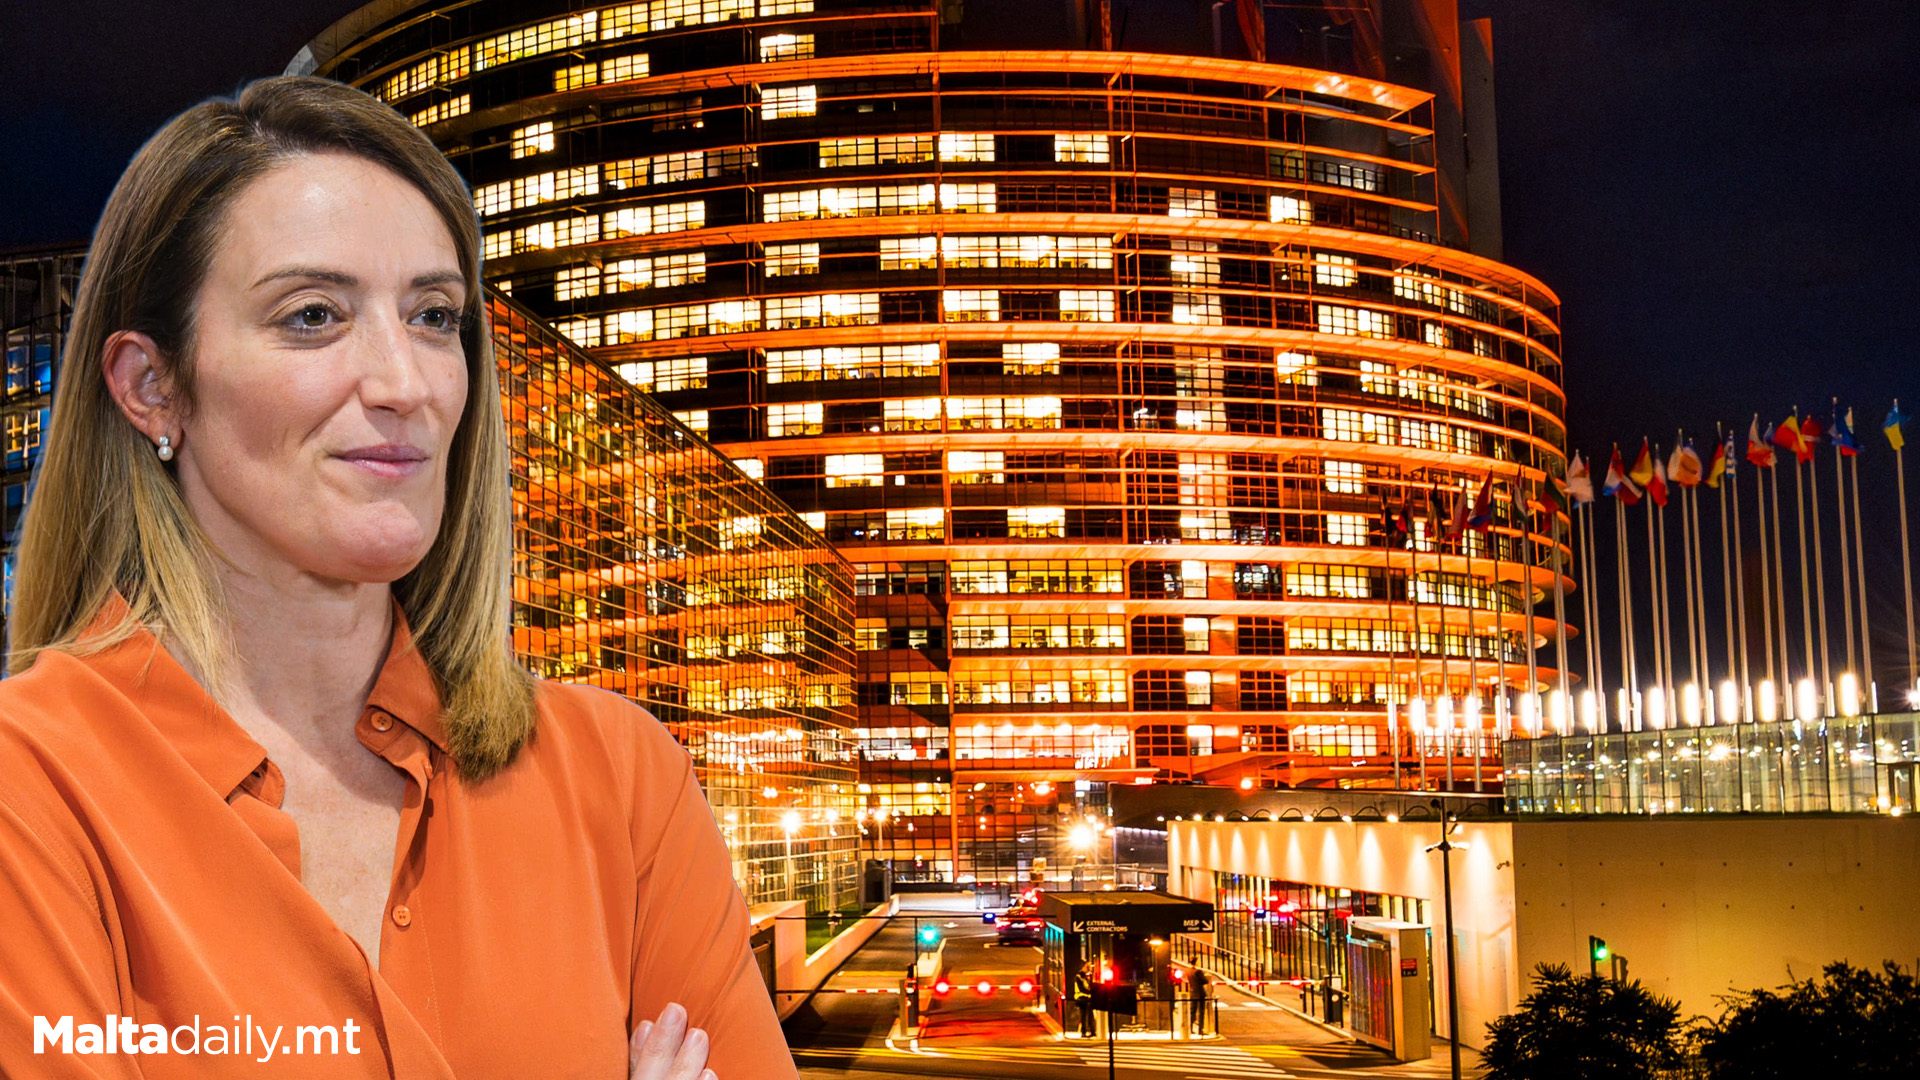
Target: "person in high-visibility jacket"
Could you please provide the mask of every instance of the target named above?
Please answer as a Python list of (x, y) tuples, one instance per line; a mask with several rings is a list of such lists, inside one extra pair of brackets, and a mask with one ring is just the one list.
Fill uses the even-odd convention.
[(1079, 1015), (1080, 1034), (1084, 1037), (1091, 1037), (1093, 1033), (1093, 1016), (1091, 992), (1093, 980), (1093, 964), (1090, 960), (1083, 963), (1075, 973), (1073, 979), (1073, 991), (1074, 999)]

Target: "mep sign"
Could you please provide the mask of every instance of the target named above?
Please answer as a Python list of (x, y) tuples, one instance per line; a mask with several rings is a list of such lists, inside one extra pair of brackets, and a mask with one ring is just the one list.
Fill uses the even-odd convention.
[(1164, 937), (1177, 933), (1204, 933), (1214, 931), (1215, 915), (1213, 904), (1157, 891), (1105, 890), (1098, 892), (1043, 892), (1038, 914), (1050, 924), (1067, 933), (1123, 935), (1139, 938)]

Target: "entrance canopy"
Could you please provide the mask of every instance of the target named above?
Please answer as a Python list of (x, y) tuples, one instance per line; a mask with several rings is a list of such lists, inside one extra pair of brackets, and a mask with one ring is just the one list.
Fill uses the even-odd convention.
[(1205, 933), (1214, 931), (1214, 905), (1158, 891), (1117, 890), (1092, 892), (1046, 892), (1042, 894), (1039, 914), (1044, 920), (1068, 933), (1114, 933), (1161, 936), (1179, 933)]

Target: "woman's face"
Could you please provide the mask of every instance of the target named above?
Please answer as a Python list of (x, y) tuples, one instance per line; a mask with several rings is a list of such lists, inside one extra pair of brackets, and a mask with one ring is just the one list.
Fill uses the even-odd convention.
[(401, 177), (366, 159), (339, 153), (301, 155), (251, 182), (231, 204), (197, 302), (193, 339), (196, 375), (194, 408), (181, 420), (175, 462), (186, 504), (218, 548), (246, 572), (278, 582), (302, 576), (333, 581), (390, 583), (420, 563), (437, 535), (445, 501), (447, 457), (468, 393), (468, 369), (458, 329), (467, 291), (451, 235), (425, 196)]

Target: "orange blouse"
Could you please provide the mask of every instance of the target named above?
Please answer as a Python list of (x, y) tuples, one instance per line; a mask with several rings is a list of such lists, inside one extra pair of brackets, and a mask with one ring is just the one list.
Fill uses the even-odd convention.
[[(446, 1080), (626, 1080), (629, 1031), (676, 1000), (711, 1038), (709, 1065), (721, 1080), (798, 1078), (750, 945), (749, 914), (687, 753), (655, 717), (618, 695), (581, 685), (540, 682), (536, 734), (507, 769), (481, 784), (464, 783), (446, 753), (437, 692), (397, 602), (391, 649), (354, 732), (363, 746), (408, 774), (378, 969), (301, 884), (298, 830), (280, 805), (285, 783), (263, 750), (146, 631), (89, 658), (45, 652), (27, 672), (0, 681), (0, 1076), (196, 1078), (278, 1075)], [(128, 608), (117, 592), (92, 627), (114, 625)]]

